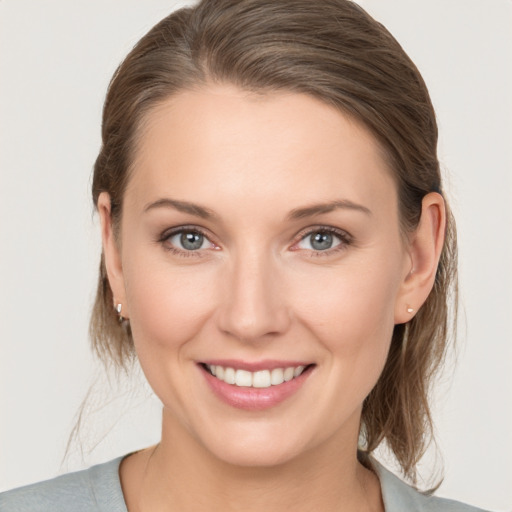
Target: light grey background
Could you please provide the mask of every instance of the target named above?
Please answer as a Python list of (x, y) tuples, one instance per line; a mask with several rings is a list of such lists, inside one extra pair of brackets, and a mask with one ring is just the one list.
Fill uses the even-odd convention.
[[(93, 217), (89, 194), (91, 170), (99, 145), (101, 105), (110, 76), (129, 49), (150, 27), (180, 3), (168, 0), (0, 0), (0, 490), (53, 476), (59, 472), (96, 463), (157, 441), (159, 414), (155, 401), (122, 382), (116, 394), (103, 387), (88, 348), (87, 325), (95, 284), (99, 250), (97, 222)], [(439, 447), (444, 459), (445, 480), (438, 493), (498, 511), (512, 510), (512, 218), (512, 2), (508, 0), (361, 0), (361, 4), (391, 30), (424, 74), (437, 110), (441, 133), (440, 157), (448, 178), (450, 195), (459, 226), (461, 271), (462, 317), (457, 368), (451, 363), (440, 385), (435, 413)], [(72, 444), (69, 457), (61, 464), (76, 412), (90, 385), (95, 383), (89, 404), (89, 429), (82, 432), (83, 458), (77, 443)], [(427, 458), (426, 469), (433, 463), (433, 451)]]

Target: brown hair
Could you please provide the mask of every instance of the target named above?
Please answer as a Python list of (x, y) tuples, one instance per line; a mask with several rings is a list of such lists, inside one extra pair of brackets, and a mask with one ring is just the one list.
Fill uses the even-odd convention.
[[(196, 7), (180, 9), (161, 21), (144, 36), (118, 68), (110, 84), (103, 111), (102, 146), (95, 164), (92, 192), (95, 205), (102, 190), (110, 194), (114, 226), (119, 226), (125, 188), (129, 179), (139, 128), (147, 113), (165, 99), (181, 90), (210, 83), (230, 83), (247, 90), (265, 92), (283, 90), (309, 94), (355, 118), (370, 130), (382, 146), (397, 183), (402, 232), (411, 233), (420, 221), (422, 198), (431, 191), (442, 192), (440, 172), (436, 151), (438, 134), (434, 111), (424, 82), (416, 67), (390, 33), (356, 4), (347, 0), (203, 0)], [(428, 399), (430, 384), (443, 359), (449, 337), (451, 293), (456, 294), (456, 241), (454, 221), (448, 208), (446, 238), (433, 289), (426, 302), (409, 323), (395, 326), (388, 359), (379, 381), (364, 402), (361, 429), (363, 448), (370, 453), (383, 441), (387, 443), (408, 478), (415, 482), (417, 464), (433, 432)], [(122, 367), (134, 356), (130, 327), (120, 324), (113, 306), (113, 299), (102, 256), (98, 288), (90, 329), (93, 346), (99, 356)]]

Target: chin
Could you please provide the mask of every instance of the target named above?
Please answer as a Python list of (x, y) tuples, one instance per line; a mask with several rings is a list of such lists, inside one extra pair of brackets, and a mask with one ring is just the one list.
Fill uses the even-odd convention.
[(298, 457), (302, 450), (289, 446), (285, 446), (274, 443), (262, 445), (258, 443), (248, 441), (246, 442), (231, 443), (228, 445), (223, 445), (216, 449), (209, 450), (216, 458), (227, 464), (239, 467), (254, 468), (267, 468), (279, 466), (290, 462)]
[(312, 432), (310, 423), (303, 422), (300, 429), (292, 428), (295, 421), (274, 421), (260, 417), (258, 421), (230, 421), (225, 419), (223, 427), (217, 425), (207, 431), (200, 427), (193, 435), (196, 441), (214, 458), (230, 465), (249, 468), (264, 467), (268, 468), (283, 465), (299, 459), (307, 452), (318, 447), (324, 441), (324, 437), (330, 437), (328, 432)]

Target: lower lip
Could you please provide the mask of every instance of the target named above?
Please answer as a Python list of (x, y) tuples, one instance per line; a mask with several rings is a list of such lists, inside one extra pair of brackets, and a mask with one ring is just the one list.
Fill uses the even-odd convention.
[(229, 405), (236, 408), (253, 411), (258, 411), (268, 409), (276, 406), (295, 394), (302, 386), (311, 373), (312, 367), (307, 368), (301, 375), (291, 380), (278, 385), (273, 385), (267, 388), (240, 387), (235, 385), (228, 384), (209, 373), (204, 367), (200, 366), (200, 368), (205, 377), (208, 384), (217, 397)]

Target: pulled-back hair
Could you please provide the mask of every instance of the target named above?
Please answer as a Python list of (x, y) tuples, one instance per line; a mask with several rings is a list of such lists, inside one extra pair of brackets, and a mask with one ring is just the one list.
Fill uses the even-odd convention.
[[(423, 197), (432, 190), (443, 194), (437, 151), (437, 123), (427, 89), (417, 68), (389, 32), (351, 0), (203, 0), (197, 6), (178, 10), (153, 27), (137, 44), (116, 71), (110, 84), (103, 111), (102, 146), (94, 167), (92, 194), (95, 206), (101, 191), (110, 194), (114, 228), (119, 227), (125, 189), (129, 179), (141, 125), (150, 111), (177, 92), (208, 84), (229, 83), (245, 90), (259, 92), (288, 91), (311, 95), (363, 124), (381, 145), (397, 186), (401, 227), (404, 235), (413, 232), (419, 222)], [(406, 476), (414, 482), (416, 475), (416, 465), (431, 438), (432, 425), (428, 398), (431, 380), (442, 363), (456, 311), (456, 239), (454, 222), (447, 204), (446, 236), (433, 289), (425, 303), (410, 322), (395, 326), (388, 358), (378, 382), (364, 402), (361, 427), (361, 443), (366, 452), (372, 452), (382, 441), (386, 441)], [(109, 360), (122, 367), (135, 357), (130, 327), (119, 323), (102, 255), (97, 294), (90, 326), (93, 347), (102, 360)], [(452, 316), (448, 313), (451, 303), (455, 306)]]

